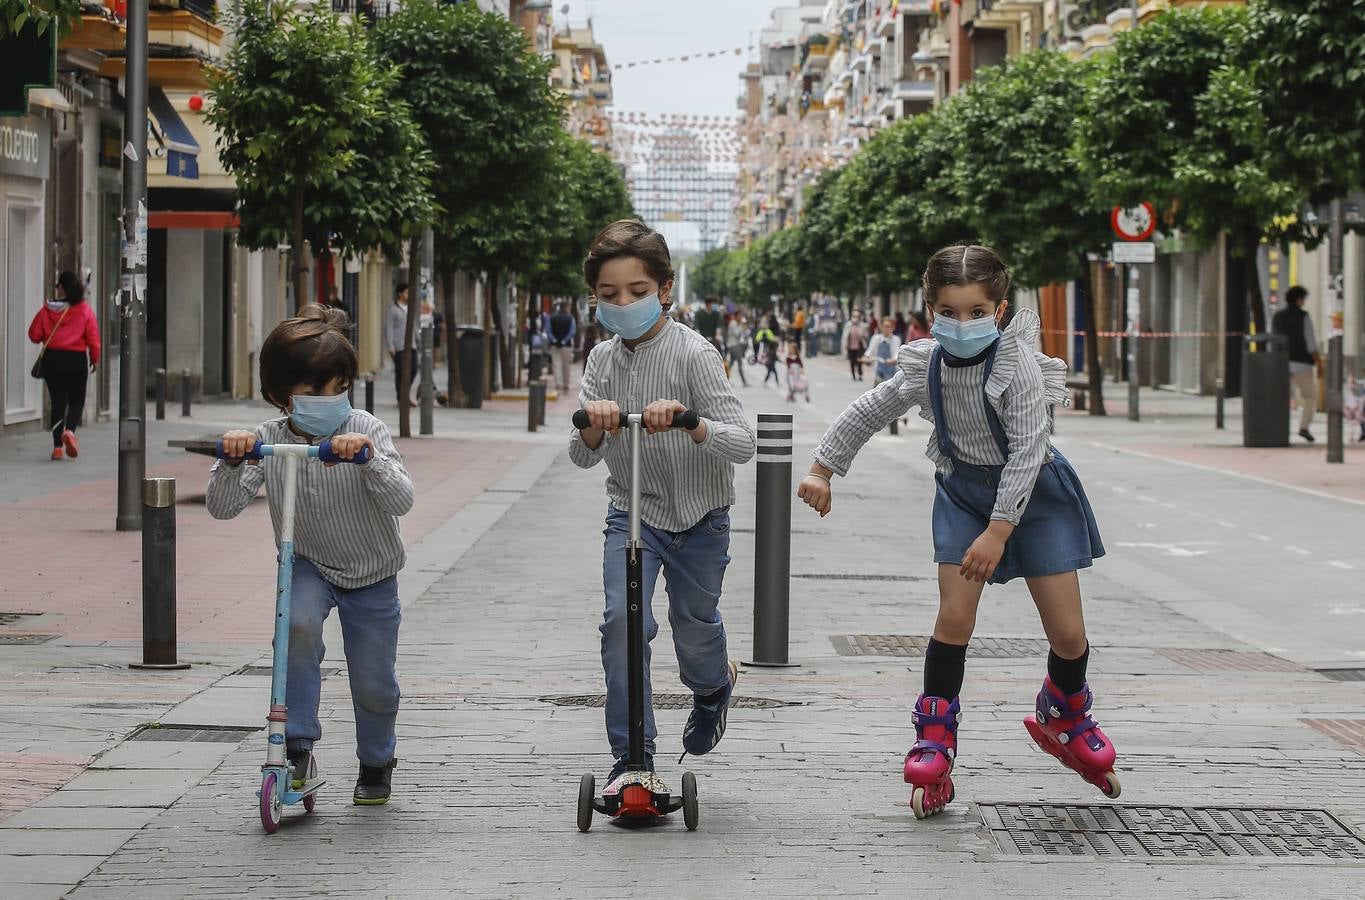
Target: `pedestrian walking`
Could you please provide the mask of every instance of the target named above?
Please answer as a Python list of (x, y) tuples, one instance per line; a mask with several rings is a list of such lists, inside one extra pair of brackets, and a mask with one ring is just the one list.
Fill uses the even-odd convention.
[(796, 344), (799, 352), (804, 348), (804, 337), (807, 326), (808, 318), (807, 312), (804, 305), (798, 303), (791, 324), (791, 338)]
[(901, 341), (894, 331), (895, 322), (889, 318), (882, 318), (880, 331), (872, 337), (864, 357), (865, 361), (872, 363), (874, 367), (874, 383), (879, 384), (893, 377), (896, 371), (896, 357), (901, 345)]
[(351, 407), (347, 393), (358, 376), (358, 360), (339, 312), (312, 305), (275, 327), (262, 346), (260, 357), (261, 394), (283, 414), (251, 431), (233, 430), (223, 436), (224, 453), (239, 460), (259, 441), (265, 444), (312, 444), (328, 438), (336, 455), (351, 460), (368, 447), (371, 457), (364, 465), (302, 466), (297, 470), (298, 489), (292, 498), (284, 485), (284, 467), (218, 461), (211, 470), (206, 503), (214, 519), (231, 519), (247, 508), (264, 482), (278, 546), (284, 502), (296, 503), (287, 681), (289, 714), (284, 739), (296, 791), (314, 766), (313, 747), (323, 736), (318, 717), (324, 622), (334, 607), (340, 618), (354, 711), (359, 770), (353, 793), (356, 805), (379, 805), (389, 800), (396, 748), (395, 726), (401, 696), (395, 669), (401, 612), (397, 575), (407, 560), (397, 521), (414, 505), (414, 487), (386, 426), (374, 416)]
[(1096, 523), (1078, 475), (1049, 440), (1050, 404), (1066, 401), (1066, 363), (1034, 351), (1041, 323), (1035, 313), (1023, 309), (1001, 333), (1010, 291), (1009, 273), (996, 253), (982, 246), (953, 246), (939, 251), (930, 260), (922, 281), (938, 344), (920, 341), (901, 351), (896, 374), (855, 401), (831, 426), (814, 452), (815, 460), (799, 488), (799, 496), (823, 516), (831, 512), (831, 476), (846, 475), (858, 451), (878, 429), (918, 405), (935, 429), (927, 450), (937, 469), (932, 529), (940, 589), (939, 614), (925, 656), (923, 691), (913, 706), (916, 740), (905, 759), (904, 776), (914, 787), (911, 803), (918, 818), (938, 811), (951, 800), (964, 663), (984, 585), (1025, 578), (1051, 645), (1045, 678), (1036, 699), (1036, 715), (1024, 723), (1036, 742), (1113, 798), (1119, 794), (1114, 747), (1089, 714), (1093, 697), (1085, 679), (1089, 654), (1077, 571), (1105, 554)]
[(845, 352), (850, 365), (850, 369), (853, 381), (863, 381), (863, 359), (869, 340), (869, 333), (866, 325), (863, 321), (861, 311), (854, 309), (849, 321), (844, 328), (841, 345)]
[(1311, 444), (1315, 439), (1310, 429), (1318, 406), (1318, 380), (1322, 366), (1312, 319), (1304, 307), (1309, 293), (1303, 286), (1295, 285), (1286, 292), (1286, 307), (1275, 314), (1272, 321), (1272, 331), (1287, 338), (1290, 373), (1299, 408), (1299, 437)]
[[(394, 301), (389, 308), (386, 317), (385, 340), (389, 356), (395, 367), (395, 385), (397, 402), (401, 408), (402, 398), (410, 393), (417, 369), (416, 351), (407, 349), (406, 323), (409, 298), (409, 286), (405, 283), (399, 283), (396, 288)], [(406, 356), (412, 360), (407, 379), (404, 379), (402, 362)]]
[[(685, 753), (701, 756), (711, 751), (723, 736), (737, 669), (729, 659), (725, 631), (718, 606), (729, 555), (729, 508), (734, 502), (734, 466), (749, 461), (757, 448), (754, 433), (713, 349), (701, 336), (665, 317), (675, 279), (665, 238), (637, 220), (621, 220), (606, 228), (594, 241), (585, 264), (585, 277), (598, 298), (598, 320), (616, 336), (594, 348), (579, 392), (591, 425), (570, 435), (570, 459), (584, 469), (606, 460), (609, 504), (605, 534), (603, 573), (605, 605), (601, 648), (607, 688), (606, 725), (614, 761), (604, 793), (620, 792), (618, 780), (627, 770), (628, 736), (626, 540), (629, 529), (629, 444), (619, 432), (621, 411), (642, 412), (647, 433), (639, 462), (642, 485), (641, 521), (646, 627), (650, 638), (658, 631), (650, 608), (654, 585), (661, 570), (667, 581), (669, 612), (682, 681), (693, 694), (693, 708), (681, 738)], [(648, 676), (650, 652), (645, 646), (645, 716), (646, 762), (652, 772), (657, 735)], [(692, 431), (669, 430), (675, 414), (691, 409), (701, 418)]]
[(788, 342), (785, 360), (785, 366), (788, 390), (787, 398), (788, 402), (794, 402), (798, 394), (804, 395), (806, 402), (810, 402), (809, 384), (804, 367), (799, 346), (795, 340)]
[(718, 298), (711, 296), (707, 296), (701, 309), (697, 310), (694, 316), (694, 328), (706, 341), (710, 343), (724, 356), (724, 325), (722, 313), (718, 306)]
[(757, 361), (767, 369), (763, 383), (765, 387), (770, 379), (781, 385), (781, 378), (777, 371), (778, 355), (778, 342), (777, 333), (779, 326), (774, 316), (769, 316), (766, 324), (755, 333), (754, 344)]
[(45, 381), (51, 405), (52, 461), (61, 461), (65, 455), (73, 459), (79, 456), (79, 444), (76, 434), (82, 419), (89, 374), (98, 364), (102, 352), (98, 323), (94, 312), (85, 300), (85, 285), (73, 271), (62, 271), (59, 276), (53, 298), (45, 302), (30, 324), (28, 334), (30, 341), (42, 345), (31, 374)]
[(731, 377), (733, 372), (738, 371), (743, 387), (748, 386), (744, 370), (744, 360), (747, 352), (748, 342), (748, 331), (741, 312), (736, 312), (728, 318), (726, 328), (727, 378)]
[(571, 368), (573, 360), (574, 346), (577, 335), (577, 324), (574, 316), (569, 313), (567, 301), (559, 301), (556, 305), (554, 314), (550, 317), (548, 331), (553, 354), (559, 391), (569, 391), (571, 382)]

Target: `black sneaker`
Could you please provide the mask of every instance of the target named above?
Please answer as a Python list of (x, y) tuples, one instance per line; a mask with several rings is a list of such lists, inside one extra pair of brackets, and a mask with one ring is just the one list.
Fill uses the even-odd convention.
[[(607, 778), (604, 794), (616, 793), (613, 788), (618, 780), (627, 772), (628, 764), (628, 756), (623, 756), (616, 760)], [(652, 754), (645, 754), (645, 769), (651, 773), (655, 772), (654, 758)]]
[(311, 750), (297, 748), (288, 750), (287, 755), (291, 772), (291, 789), (297, 791), (302, 789), (307, 782), (317, 777), (315, 761)]
[(376, 767), (360, 764), (359, 774), (354, 791), (353, 800), (356, 805), (384, 805), (390, 798), (392, 772), (398, 760), (392, 759), (385, 766)]
[(700, 756), (710, 752), (720, 741), (725, 731), (728, 710), (738, 674), (737, 668), (733, 662), (729, 662), (729, 684), (716, 695), (708, 697), (694, 695), (694, 709), (690, 715), (683, 734), (684, 758), (688, 754)]
[(1299, 436), (1307, 442), (1310, 443), (1314, 443), (1315, 439), (1311, 432), (1306, 429), (1301, 429), (1299, 432)]

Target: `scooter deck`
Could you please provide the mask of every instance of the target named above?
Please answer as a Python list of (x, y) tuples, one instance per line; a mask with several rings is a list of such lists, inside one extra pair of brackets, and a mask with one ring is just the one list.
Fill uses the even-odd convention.
[[(287, 789), (284, 794), (283, 801), (284, 805), (293, 805), (316, 793), (327, 782), (322, 777), (308, 782), (299, 790)], [(259, 789), (255, 796), (260, 797)]]
[(683, 808), (683, 799), (681, 795), (673, 795), (656, 775), (650, 772), (628, 773), (618, 780), (619, 791), (601, 794), (594, 798), (594, 810), (610, 817), (642, 819), (662, 817)]

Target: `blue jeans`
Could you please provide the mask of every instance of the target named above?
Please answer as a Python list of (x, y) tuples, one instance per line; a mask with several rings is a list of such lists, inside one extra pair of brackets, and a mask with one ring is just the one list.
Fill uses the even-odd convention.
[(311, 562), (296, 556), (293, 569), (288, 670), (285, 696), (288, 713), (286, 736), (289, 748), (311, 749), (322, 733), (318, 715), (322, 662), (324, 658), (323, 625), (334, 606), (339, 610), (356, 725), (357, 755), (362, 764), (381, 767), (393, 759), (396, 746), (395, 727), (400, 698), (395, 668), (401, 612), (396, 576), (362, 588), (348, 590), (328, 583)]
[[(641, 523), (643, 591), (647, 643), (645, 649), (645, 724), (646, 752), (654, 754), (657, 731), (653, 711), (649, 669), (651, 654), (649, 644), (659, 631), (651, 603), (658, 574), (663, 570), (669, 602), (669, 614), (682, 683), (696, 694), (710, 694), (730, 684), (726, 637), (718, 607), (725, 570), (731, 560), (728, 554), (730, 526), (728, 508), (715, 509), (689, 530), (677, 533), (660, 530)], [(611, 507), (606, 521), (603, 572), (605, 600), (604, 621), (600, 628), (607, 693), (606, 712), (607, 732), (613, 756), (619, 758), (627, 754), (629, 730), (626, 559), (628, 512)]]

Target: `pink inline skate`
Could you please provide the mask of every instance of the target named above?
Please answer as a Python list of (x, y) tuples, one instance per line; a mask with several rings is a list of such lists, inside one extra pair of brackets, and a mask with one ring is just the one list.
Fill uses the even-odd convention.
[(956, 756), (956, 732), (961, 717), (959, 700), (921, 695), (916, 702), (912, 720), (915, 726), (917, 739), (907, 754), (904, 765), (904, 781), (912, 784), (911, 805), (917, 820), (939, 813), (956, 796), (950, 775)]
[(1070, 695), (1062, 694), (1049, 679), (1045, 680), (1037, 697), (1035, 714), (1025, 717), (1024, 724), (1030, 735), (1040, 748), (1056, 758), (1112, 799), (1120, 795), (1121, 785), (1113, 770), (1116, 755), (1115, 748), (1089, 713), (1094, 698), (1086, 684), (1079, 691)]

